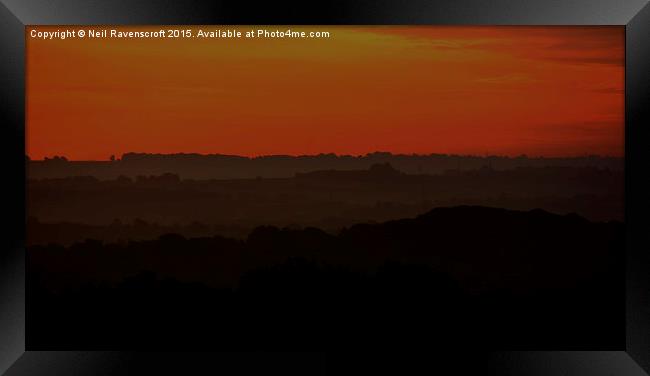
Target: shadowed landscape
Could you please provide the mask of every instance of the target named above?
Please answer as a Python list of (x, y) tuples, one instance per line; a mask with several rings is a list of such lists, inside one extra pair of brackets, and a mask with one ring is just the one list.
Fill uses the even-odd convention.
[(298, 230), (258, 227), (243, 241), (220, 237), (185, 238), (171, 233), (152, 240), (116, 244), (89, 240), (66, 247), (55, 245), (29, 247), (29, 342), (31, 348), (138, 348), (251, 348), (320, 349), (332, 346), (399, 347), (415, 345), (417, 337), (430, 345), (465, 345), (498, 348), (532, 348), (547, 347), (609, 349), (624, 344), (622, 300), (623, 278), (623, 226), (619, 223), (592, 223), (576, 215), (558, 216), (539, 210), (527, 212), (469, 206), (436, 209), (415, 218), (353, 226), (334, 236), (314, 228)]
[(102, 180), (92, 176), (28, 179), (29, 348), (240, 348), (318, 349), (340, 345), (340, 338), (346, 338), (346, 346), (391, 346), (418, 338), (432, 345), (467, 344), (497, 348), (530, 348), (549, 347), (609, 349), (622, 345), (624, 339), (622, 301), (623, 277), (622, 170), (597, 165), (582, 165), (569, 159), (569, 166), (525, 166), (496, 170), (487, 164), (477, 169), (452, 169), (436, 174), (407, 174), (388, 164), (374, 164), (365, 170), (321, 170), (295, 173), (291, 178), (183, 179), (173, 173)]
[[(27, 192), (29, 199), (28, 244), (55, 242), (66, 244), (89, 237), (109, 241), (153, 238), (170, 231), (190, 237), (217, 235), (242, 238), (257, 226), (302, 227), (311, 225), (332, 233), (357, 223), (374, 222), (411, 217), (440, 206), (479, 205), (520, 210), (540, 208), (559, 214), (575, 213), (596, 221), (623, 220), (623, 181), (622, 158), (582, 158), (548, 159), (543, 166), (538, 159), (519, 158), (441, 157), (395, 156), (385, 153), (381, 160), (390, 162), (374, 163), (363, 169), (337, 170), (339, 159), (326, 156), (281, 158), (275, 169), (260, 162), (267, 176), (282, 176), (292, 166), (306, 159), (323, 169), (306, 172), (295, 172), (289, 177), (255, 177), (256, 172), (239, 171), (241, 178), (223, 178), (230, 171), (236, 171), (238, 164), (221, 162), (221, 168), (205, 168), (203, 173), (214, 175), (209, 179), (186, 178), (178, 173), (186, 161), (184, 156), (142, 156), (141, 175), (101, 179), (93, 175), (35, 179), (32, 164), (41, 162), (29, 162)], [(56, 171), (72, 171), (80, 162), (47, 162), (36, 175), (54, 175), (43, 168), (50, 166)], [(440, 172), (423, 173), (399, 171), (391, 162), (413, 170), (420, 163), (423, 169)], [(210, 165), (213, 156), (193, 156), (197, 165)], [(377, 160), (373, 157), (366, 157), (366, 164)], [(456, 163), (460, 167), (443, 169)], [(85, 171), (94, 175), (96, 170)]]

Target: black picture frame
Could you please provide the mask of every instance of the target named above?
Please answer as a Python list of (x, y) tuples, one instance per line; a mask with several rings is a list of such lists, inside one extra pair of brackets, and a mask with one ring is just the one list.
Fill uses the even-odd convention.
[[(416, 0), (393, 2), (387, 0), (314, 2), (283, 1), (259, 3), (200, 0), (184, 1), (163, 0), (153, 1), (120, 0), (107, 2), (100, 0), (0, 0), (0, 105), (4, 199), (1, 212), (5, 220), (0, 259), (0, 374), (17, 375), (52, 374), (120, 374), (165, 371), (184, 374), (213, 373), (226, 367), (244, 371), (277, 369), (284, 373), (317, 374), (333, 371), (341, 364), (363, 364), (358, 371), (366, 371), (369, 363), (383, 370), (390, 366), (401, 373), (420, 367), (462, 366), (470, 363), (485, 374), (518, 375), (584, 374), (595, 375), (645, 375), (650, 369), (650, 244), (647, 196), (649, 181), (645, 164), (650, 150), (647, 146), (650, 120), (650, 7), (647, 0), (620, 1), (616, 0), (495, 0), (488, 2), (477, 0), (454, 0), (436, 1)], [(45, 352), (25, 351), (25, 336), (25, 33), (25, 25), (62, 25), (122, 24), (218, 24), (355, 25), (393, 24), (480, 25), (624, 25), (626, 35), (625, 84), (625, 193), (626, 259), (626, 347), (616, 352), (570, 352), (556, 351), (496, 352), (488, 353), (457, 351), (451, 356), (429, 353), (405, 356), (399, 362), (393, 357), (374, 354), (342, 357), (329, 353), (267, 354), (186, 353), (182, 354), (107, 352)], [(434, 357), (439, 362), (423, 362)]]

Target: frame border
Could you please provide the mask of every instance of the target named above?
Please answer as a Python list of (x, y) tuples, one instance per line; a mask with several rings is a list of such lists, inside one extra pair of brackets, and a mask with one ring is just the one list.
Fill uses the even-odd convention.
[[(231, 363), (235, 357), (221, 353), (175, 355), (116, 352), (25, 352), (25, 254), (24, 250), (25, 220), (25, 81), (25, 25), (55, 25), (216, 24), (369, 25), (375, 24), (500, 25), (624, 25), (626, 35), (625, 72), (625, 189), (626, 263), (626, 351), (598, 352), (564, 352), (558, 351), (494, 352), (473, 357), (488, 374), (514, 375), (537, 374), (643, 375), (650, 371), (650, 234), (648, 230), (648, 198), (650, 179), (645, 175), (643, 161), (648, 159), (650, 151), (646, 144), (650, 122), (650, 6), (647, 0), (631, 0), (624, 3), (614, 0), (492, 0), (488, 6), (480, 0), (447, 0), (443, 1), (411, 0), (397, 4), (384, 0), (357, 2), (317, 2), (309, 4), (295, 0), (252, 5), (244, 2), (197, 0), (181, 2), (170, 0), (147, 1), (119, 0), (108, 2), (100, 0), (0, 0), (0, 116), (2, 133), (6, 207), (3, 211), (7, 232), (2, 238), (0, 263), (0, 374), (124, 374), (137, 370), (150, 372), (152, 364), (158, 364), (161, 371), (187, 371), (188, 364), (202, 364), (205, 368), (195, 368), (193, 374), (210, 369), (214, 372), (230, 366), (241, 367), (242, 363)], [(271, 368), (298, 373), (320, 373), (339, 365), (342, 358), (321, 354), (256, 354), (246, 356), (248, 364), (258, 364), (265, 373)], [(465, 361), (474, 354), (460, 352), (443, 362), (447, 366)], [(392, 361), (382, 359), (379, 371)], [(377, 363), (377, 355), (364, 360)], [(428, 352), (423, 358), (436, 357)], [(404, 364), (400, 363), (399, 371), (404, 372)], [(409, 358), (412, 365), (417, 359)]]

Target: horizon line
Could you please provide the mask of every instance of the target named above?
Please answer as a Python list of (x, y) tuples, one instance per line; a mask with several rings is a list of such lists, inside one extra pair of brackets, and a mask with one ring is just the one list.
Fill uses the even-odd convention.
[[(401, 157), (430, 157), (434, 156), (441, 157), (486, 158), (516, 159), (520, 158), (531, 159), (570, 159), (591, 158), (614, 159), (624, 159), (624, 156), (593, 154), (573, 155), (546, 156), (542, 155), (529, 155), (524, 153), (515, 155), (495, 154), (469, 154), (437, 153), (433, 152), (428, 154), (412, 153), (408, 154), (404, 153), (395, 153), (384, 151), (376, 151), (363, 154), (338, 154), (333, 152), (313, 154), (270, 154), (246, 155), (211, 153), (185, 152), (166, 153), (148, 152), (136, 152), (133, 151), (124, 153), (118, 158), (116, 154), (110, 156), (105, 159), (70, 159), (63, 155), (54, 155), (50, 157), (45, 156), (41, 159), (33, 159), (27, 154), (24, 156), (30, 161), (42, 161), (63, 159), (69, 162), (115, 162), (122, 161), (125, 156), (130, 154), (135, 155), (164, 156), (188, 156), (211, 157), (230, 157), (243, 158), (251, 160), (266, 158), (281, 157), (299, 158), (302, 157), (320, 157), (327, 156), (340, 158), (344, 157), (363, 158), (372, 156), (377, 154)], [(110, 159), (114, 156), (114, 160)]]

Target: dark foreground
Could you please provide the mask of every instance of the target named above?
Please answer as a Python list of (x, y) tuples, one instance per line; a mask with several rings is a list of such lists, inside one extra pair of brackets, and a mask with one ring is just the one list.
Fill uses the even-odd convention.
[(265, 227), (255, 229), (245, 241), (215, 237), (187, 239), (170, 233), (156, 240), (108, 244), (89, 240), (69, 247), (53, 245), (28, 247), (27, 349), (163, 349), (280, 350), (375, 349), (441, 346), (486, 347), (497, 349), (620, 349), (624, 347), (623, 224), (615, 222), (597, 224), (573, 215), (561, 216), (539, 211), (521, 212), (479, 207), (438, 208), (420, 217), (377, 224), (351, 226), (335, 236), (313, 228), (294, 230)]

